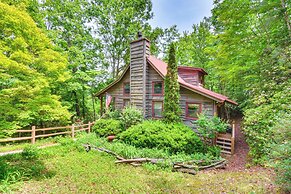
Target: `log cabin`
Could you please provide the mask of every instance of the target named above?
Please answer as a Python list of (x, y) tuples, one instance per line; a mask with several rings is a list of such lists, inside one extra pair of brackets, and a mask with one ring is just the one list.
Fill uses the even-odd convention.
[[(130, 63), (124, 70), (120, 76), (112, 83), (96, 94), (96, 95), (101, 101), (101, 115), (103, 111), (102, 105), (107, 94), (112, 97), (111, 104), (115, 109), (122, 109), (129, 105), (133, 105), (141, 110), (145, 119), (157, 119), (162, 118), (164, 95), (164, 79), (167, 73), (167, 64), (163, 61), (155, 57), (150, 54), (150, 41), (139, 34), (138, 39), (131, 42), (130, 45)], [(230, 100), (228, 97), (204, 88), (204, 76), (208, 75), (204, 69), (200, 68), (182, 66), (178, 66), (178, 81), (180, 85), (180, 104), (182, 111), (181, 117), (185, 124), (191, 125), (192, 121), (198, 119), (198, 114), (202, 112), (209, 116), (219, 115), (226, 102), (237, 106), (235, 101)]]

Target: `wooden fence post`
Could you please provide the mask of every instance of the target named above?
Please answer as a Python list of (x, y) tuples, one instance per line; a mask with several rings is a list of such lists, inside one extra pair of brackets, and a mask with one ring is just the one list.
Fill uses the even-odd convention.
[(72, 124), (71, 131), (72, 134), (71, 135), (73, 139), (75, 136), (75, 128), (74, 124)]
[(91, 131), (91, 122), (89, 122), (88, 125), (88, 133), (92, 132)]
[(35, 144), (35, 142), (36, 130), (35, 132), (36, 127), (34, 126), (32, 126), (31, 137), (32, 137), (31, 142), (33, 144)]

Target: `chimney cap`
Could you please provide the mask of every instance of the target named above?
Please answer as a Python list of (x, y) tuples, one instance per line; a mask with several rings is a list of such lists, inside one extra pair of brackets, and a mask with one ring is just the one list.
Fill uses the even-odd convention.
[(142, 36), (143, 36), (141, 31), (138, 31), (137, 36), (138, 38), (142, 38)]

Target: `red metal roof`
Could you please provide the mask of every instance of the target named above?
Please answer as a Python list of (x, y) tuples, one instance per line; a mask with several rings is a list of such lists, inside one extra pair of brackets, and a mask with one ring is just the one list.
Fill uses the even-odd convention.
[(178, 66), (178, 70), (187, 70), (194, 71), (198, 71), (204, 74), (204, 75), (208, 75), (208, 73), (202, 68), (191, 67), (185, 66)]
[[(212, 99), (219, 102), (225, 102), (225, 101), (235, 105), (239, 105), (234, 101), (230, 100), (227, 96), (222, 95), (207, 89), (200, 86), (193, 85), (188, 83), (183, 79), (179, 76), (178, 77), (178, 81), (183, 87), (202, 95)], [(147, 56), (147, 60), (152, 67), (163, 77), (165, 77), (167, 73), (167, 64), (161, 60), (158, 59), (153, 56), (149, 56), (148, 58)], [(186, 67), (181, 67), (184, 68)], [(203, 71), (206, 73), (204, 70)]]

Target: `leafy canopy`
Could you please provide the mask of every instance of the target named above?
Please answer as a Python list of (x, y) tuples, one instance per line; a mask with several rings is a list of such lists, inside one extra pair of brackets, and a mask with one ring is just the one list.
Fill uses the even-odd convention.
[(0, 2), (0, 94), (0, 130), (5, 129), (15, 129), (27, 126), (31, 124), (38, 125), (44, 125), (53, 122), (65, 122), (69, 119), (70, 115), (66, 108), (61, 105), (60, 98), (56, 93), (56, 87), (69, 78), (66, 70), (67, 60), (56, 51), (48, 39), (41, 30), (37, 28), (36, 24), (26, 12), (19, 10), (15, 7)]

